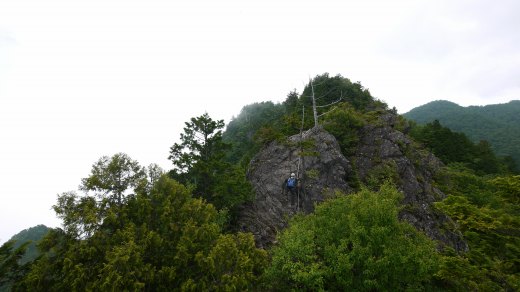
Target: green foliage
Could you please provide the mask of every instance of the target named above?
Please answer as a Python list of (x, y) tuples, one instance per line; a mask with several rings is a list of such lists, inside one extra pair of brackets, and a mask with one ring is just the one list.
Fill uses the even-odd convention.
[[(305, 87), (304, 92), (300, 95), (295, 91), (291, 91), (287, 96), (286, 100), (281, 104), (275, 104), (271, 102), (255, 103), (244, 107), (239, 116), (231, 121), (223, 135), (225, 140), (233, 145), (227, 156), (229, 161), (234, 162), (241, 161), (241, 165), (246, 165), (257, 151), (264, 145), (273, 141), (283, 142), (285, 137), (299, 133), (301, 129), (306, 130), (314, 126), (310, 83)], [(332, 77), (327, 73), (312, 78), (318, 106), (323, 106), (318, 109), (320, 123), (337, 138), (345, 154), (350, 155), (358, 142), (357, 130), (365, 124), (364, 119), (361, 113), (375, 110), (384, 111), (388, 108), (386, 104), (373, 98), (368, 90), (363, 87), (359, 82), (353, 83), (348, 79), (338, 75)]]
[[(320, 102), (320, 104), (324, 105), (332, 103), (340, 98), (341, 98), (353, 106), (356, 110), (365, 111), (375, 104), (375, 100), (371, 95), (368, 89), (364, 88), (359, 82), (353, 83), (349, 79), (339, 75), (332, 77), (327, 73), (315, 76), (312, 80), (316, 100)], [(304, 104), (310, 107), (312, 103), (311, 96), (312, 98), (312, 93), (310, 83), (304, 89), (301, 98)], [(313, 117), (312, 116), (309, 111), (309, 117)]]
[(194, 187), (194, 195), (205, 199), (209, 202), (215, 205), (218, 209), (227, 208), (233, 211), (237, 206), (251, 198), (251, 188), (245, 177), (245, 170), (226, 161), (225, 157), (230, 145), (223, 141), (221, 128), (225, 127), (223, 121), (213, 121), (207, 113), (199, 117), (192, 118), (190, 122), (185, 122), (186, 126), (180, 136), (181, 143), (175, 143), (171, 148), (169, 159), (171, 160), (176, 168), (169, 173), (171, 177), (180, 181), (180, 182)]
[(265, 251), (255, 248), (253, 236), (251, 234), (239, 233), (236, 235), (229, 234), (220, 236), (204, 258), (200, 258), (201, 272), (203, 275), (204, 285), (193, 286), (189, 289), (200, 290), (215, 290), (230, 291), (243, 290), (248, 288), (252, 288), (251, 284), (256, 283), (258, 275), (261, 273), (263, 267), (267, 266), (267, 255)]
[(513, 204), (517, 206), (520, 202), (520, 175), (515, 175), (517, 176), (498, 177), (490, 181), (497, 189), (497, 194)]
[(307, 138), (305, 139), (303, 139), (297, 142), (296, 145), (297, 147), (304, 150), (309, 151), (315, 150), (316, 146), (316, 140)]
[(379, 188), (382, 184), (386, 182), (390, 182), (397, 185), (400, 179), (397, 169), (397, 163), (393, 160), (388, 160), (376, 165), (374, 168), (373, 167), (367, 175), (366, 182), (366, 186), (370, 189), (375, 190)]
[(37, 258), (40, 254), (36, 246), (37, 242), (41, 240), (47, 233), (50, 229), (44, 225), (38, 225), (21, 231), (15, 235), (11, 237), (10, 241), (14, 241), (13, 249), (16, 249), (22, 245), (28, 242), (27, 248), (25, 253), (21, 259), (20, 258), (20, 263), (23, 264), (27, 263)]
[(488, 141), (496, 154), (505, 157), (510, 156), (516, 163), (516, 171), (520, 171), (520, 136), (520, 101), (515, 100), (508, 103), (483, 106), (478, 106), (462, 107), (447, 101), (435, 101), (414, 109), (403, 115), (407, 118), (415, 121), (420, 124), (424, 124), (438, 120), (444, 125), (455, 131), (464, 133), (475, 143), (484, 140)]
[(231, 221), (235, 220), (236, 213), (234, 208), (245, 202), (252, 200), (253, 196), (253, 190), (251, 185), (247, 180), (245, 176), (246, 170), (239, 165), (229, 165), (226, 171), (218, 175), (219, 182), (216, 185), (213, 192), (213, 196), (212, 200), (216, 206), (220, 206), (220, 210), (224, 208), (230, 210)]
[[(238, 117), (234, 118), (222, 134), (223, 120), (215, 121), (206, 113), (187, 122), (179, 141), (170, 148), (170, 158), (175, 168), (166, 177), (158, 165), (151, 165), (146, 169), (123, 153), (101, 159), (93, 165), (90, 175), (83, 179), (80, 188), (86, 193), (67, 192), (59, 195), (54, 210), (63, 223), (62, 228), (52, 229), (38, 242), (39, 254), (27, 262), (21, 257), (30, 246), (25, 237), (18, 238), (17, 246), (10, 242), (0, 246), (0, 290), (27, 291), (168, 291), (172, 290), (219, 291), (256, 290), (363, 291), (442, 290), (468, 291), (520, 291), (520, 176), (495, 176), (508, 173), (514, 165), (513, 160), (498, 158), (491, 151), (497, 141), (474, 143), (463, 134), (454, 132), (437, 122), (413, 127), (412, 135), (449, 165), (437, 178), (437, 186), (449, 196), (435, 207), (454, 218), (444, 228), (462, 232), (470, 247), (469, 252), (460, 254), (446, 248), (441, 255), (435, 251), (435, 243), (406, 223), (398, 220), (400, 193), (387, 182), (396, 183), (400, 180), (395, 161), (383, 161), (367, 175), (366, 188), (353, 195), (334, 194), (310, 215), (296, 215), (290, 222), (290, 227), (278, 234), (278, 243), (271, 251), (270, 265), (266, 251), (256, 248), (252, 234), (227, 234), (223, 232), (235, 222), (237, 207), (254, 196), (245, 176), (248, 160), (265, 144), (274, 141), (290, 144), (286, 137), (314, 127), (309, 84), (301, 95), (292, 90), (282, 104), (264, 102), (245, 106)], [(319, 108), (320, 124), (337, 138), (344, 156), (353, 156), (360, 138), (358, 130), (367, 125), (382, 126), (381, 115), (393, 111), (384, 103), (373, 98), (363, 86), (339, 75), (332, 77), (324, 73), (312, 79), (318, 105), (332, 105)], [(301, 156), (316, 156), (315, 140), (305, 140), (289, 146), (299, 148)], [(406, 119), (397, 116), (394, 128), (405, 132), (411, 125)], [(305, 169), (305, 176), (311, 180), (320, 176), (316, 169)], [(513, 110), (497, 119), (518, 121)], [(412, 144), (400, 144), (402, 152), (411, 155)], [(459, 108), (446, 105), (444, 113), (457, 113)], [(348, 183), (359, 188), (359, 181), (354, 173)], [(494, 122), (487, 117), (477, 121), (487, 127)], [(422, 154), (413, 154), (417, 162)], [(422, 208), (417, 204), (406, 208)]]
[(434, 122), (421, 126), (417, 126), (412, 129), (411, 136), (418, 141), (422, 143), (446, 164), (453, 163), (461, 163), (472, 169), (479, 174), (507, 173), (512, 171), (508, 165), (494, 154), (489, 143), (485, 141), (481, 141), (476, 145), (468, 139), (465, 134), (453, 132), (448, 128), (442, 126), (436, 119)]
[(84, 191), (95, 191), (96, 195), (106, 201), (106, 204), (122, 206), (125, 193), (129, 188), (133, 188), (135, 192), (143, 189), (146, 185), (146, 175), (145, 170), (141, 167), (137, 161), (133, 160), (126, 154), (122, 153), (118, 153), (111, 157), (105, 156), (101, 157), (92, 167), (91, 174), (86, 178), (82, 179), (82, 184), (80, 189)]
[(26, 252), (27, 247), (30, 242), (26, 242), (22, 244), (15, 248), (15, 241), (10, 240), (3, 244), (0, 248), (0, 291), (9, 291), (14, 283), (18, 281), (26, 274), (27, 264), (21, 264), (22, 258)]
[(37, 259), (41, 254), (37, 247), (38, 242), (48, 233), (50, 229), (43, 225), (38, 225), (33, 227), (23, 230), (18, 233), (0, 247), (0, 292), (11, 291), (13, 283), (17, 282), (26, 274), (31, 262)]
[(356, 147), (359, 140), (359, 136), (358, 132), (365, 124), (364, 120), (361, 114), (355, 110), (347, 103), (343, 103), (336, 107), (338, 108), (324, 117), (323, 124), (324, 128), (336, 138), (340, 145), (342, 152), (347, 156), (353, 155)]
[(302, 157), (318, 157), (320, 153), (316, 151), (316, 141), (313, 139), (304, 139), (295, 143), (291, 143), (301, 151), (297, 154)]
[(352, 195), (344, 196), (324, 202), (316, 207), (315, 213), (306, 216), (300, 215), (291, 220), (290, 226), (279, 235), (278, 244), (272, 251), (272, 263), (266, 271), (265, 280), (269, 289), (282, 291), (293, 290), (301, 290), (318, 291), (322, 290), (341, 291), (383, 291), (421, 290), (429, 287), (432, 274), (437, 270), (438, 255), (435, 250), (435, 244), (424, 235), (415, 230), (412, 226), (397, 219), (398, 210), (397, 205), (402, 196), (395, 188), (385, 183), (377, 194), (366, 189)]
[[(277, 126), (278, 122), (282, 117), (284, 113), (284, 106), (280, 104), (275, 104), (271, 102), (263, 102), (259, 103), (254, 103), (243, 107), (239, 115), (231, 120), (227, 126), (222, 138), (226, 143), (230, 143), (232, 147), (228, 152), (226, 156), (229, 162), (234, 163), (239, 163), (244, 157), (247, 163), (249, 159), (258, 149), (262, 145), (275, 139), (277, 134), (273, 136), (268, 132), (277, 133), (281, 133)], [(296, 92), (291, 92), (288, 97), (288, 101), (285, 107), (292, 107), (292, 103), (294, 103), (298, 96)], [(255, 143), (255, 135), (259, 138), (258, 143)], [(259, 130), (265, 133), (258, 133)]]
[(453, 219), (469, 244), (470, 251), (462, 255), (450, 255), (445, 258), (443, 266), (438, 275), (453, 288), (459, 290), (465, 290), (464, 287), (470, 287), (474, 290), (492, 291), (505, 290), (518, 290), (520, 286), (520, 211), (517, 195), (520, 191), (520, 176), (499, 177), (491, 179), (477, 176), (468, 171), (462, 171), (458, 169), (447, 169), (444, 175), (450, 178), (450, 183), (440, 185), (444, 192), (451, 194), (444, 200), (435, 205)]
[(192, 198), (189, 189), (163, 175), (156, 180), (148, 192), (138, 193), (127, 198), (122, 206), (114, 211), (115, 206), (104, 209), (97, 209), (97, 212), (113, 213), (122, 220), (122, 225), (113, 225), (105, 219), (86, 237), (77, 237), (77, 229), (87, 230), (87, 227), (67, 228), (68, 224), (78, 225), (89, 224), (93, 210), (84, 211), (83, 203), (88, 196), (80, 197), (67, 195), (67, 208), (61, 208), (65, 228), (51, 231), (40, 244), (40, 248), (46, 253), (34, 263), (24, 279), (17, 282), (15, 287), (22, 290), (41, 291), (99, 290), (104, 291), (162, 291), (175, 289), (203, 291), (210, 290), (246, 290), (252, 287), (266, 264), (267, 258), (266, 252), (255, 248), (252, 234), (222, 234), (217, 211), (211, 204), (207, 204), (201, 199)]
[(253, 139), (257, 144), (258, 145), (266, 145), (271, 142), (274, 141), (282, 141), (285, 137), (282, 132), (281, 132), (274, 128), (270, 126), (266, 126), (259, 129), (258, 130), (255, 134), (253, 138)]
[(401, 115), (397, 115), (396, 111), (393, 113), (396, 114), (396, 118), (397, 118), (395, 122), (394, 128), (399, 131), (405, 133), (403, 132), (407, 132), (414, 124), (414, 122), (412, 121), (407, 120), (406, 118)]
[(185, 173), (192, 169), (194, 164), (198, 163), (200, 161), (210, 161), (213, 157), (222, 155), (224, 145), (222, 143), (222, 134), (221, 130), (224, 126), (223, 120), (215, 121), (212, 120), (207, 113), (206, 113), (201, 116), (195, 118), (191, 118), (190, 122), (185, 122), (184, 133), (181, 133), (180, 137), (181, 143), (175, 143), (170, 149), (170, 154), (169, 158), (177, 168), (176, 170), (180, 173)]
[(430, 123), (422, 127), (414, 127), (411, 133), (412, 137), (418, 141), (426, 145), (435, 155), (446, 163), (453, 162), (461, 162), (470, 163), (472, 159), (469, 149), (473, 148), (473, 144), (464, 134), (451, 132), (451, 130), (441, 125), (437, 120), (432, 123)]
[(319, 171), (316, 169), (310, 169), (305, 172), (306, 179), (307, 178), (311, 179), (315, 179), (319, 178)]

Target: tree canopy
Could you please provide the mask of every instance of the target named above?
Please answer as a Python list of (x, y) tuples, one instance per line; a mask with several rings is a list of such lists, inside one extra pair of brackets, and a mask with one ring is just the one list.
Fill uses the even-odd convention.
[(171, 177), (183, 183), (194, 187), (194, 195), (205, 199), (220, 209), (226, 208), (232, 210), (241, 203), (247, 201), (251, 196), (251, 188), (245, 177), (245, 170), (238, 165), (234, 165), (226, 160), (226, 151), (230, 149), (230, 144), (224, 142), (222, 136), (223, 120), (215, 121), (206, 113), (201, 116), (192, 119), (185, 123), (184, 131), (180, 136), (180, 143), (175, 143), (170, 149), (170, 159), (175, 167), (170, 173)]
[(507, 173), (514, 172), (515, 166), (513, 162), (496, 156), (493, 151), (490, 144), (486, 141), (481, 141), (475, 145), (465, 134), (451, 131), (450, 129), (441, 125), (439, 121), (436, 120), (431, 123), (421, 126), (415, 126), (411, 132), (411, 136), (417, 141), (422, 143), (446, 164), (453, 163), (460, 163), (480, 174)]
[[(30, 270), (14, 287), (18, 289), (36, 291), (91, 290), (115, 291), (134, 290), (155, 291), (176, 288), (182, 290), (245, 290), (255, 284), (267, 260), (265, 251), (256, 248), (251, 234), (223, 234), (220, 215), (214, 207), (200, 199), (192, 197), (188, 188), (165, 176), (160, 176), (149, 189), (143, 188), (121, 201), (121, 205), (104, 204), (104, 198), (88, 194), (80, 195), (70, 192), (60, 195), (55, 209), (63, 220), (63, 228), (53, 229), (39, 245), (44, 254), (32, 264)], [(98, 171), (98, 164), (94, 164), (93, 173), (99, 174), (99, 181), (110, 181), (113, 172)], [(105, 161), (113, 161), (122, 155), (116, 155)], [(138, 164), (133, 165), (140, 170)], [(104, 193), (102, 189), (95, 189)]]
[(516, 164), (516, 172), (520, 171), (520, 136), (520, 100), (514, 100), (507, 103), (482, 106), (476, 106), (462, 107), (454, 103), (446, 101), (434, 101), (419, 107), (413, 109), (409, 112), (404, 114), (405, 117), (422, 125), (438, 120), (440, 123), (454, 131), (464, 133), (472, 142), (477, 143), (482, 140), (488, 141), (496, 155), (505, 157), (509, 156)]
[(520, 285), (520, 210), (518, 206), (520, 190), (520, 176), (482, 177), (462, 168), (449, 167), (444, 170), (439, 180), (442, 190), (450, 196), (435, 205), (454, 219), (457, 225), (450, 227), (459, 229), (463, 234), (469, 245), (469, 252), (461, 255), (450, 254), (443, 259), (443, 267), (438, 274), (449, 286), (451, 290), (518, 291)]
[(384, 185), (378, 193), (366, 190), (347, 196), (340, 194), (338, 198), (325, 202), (318, 206), (313, 214), (294, 218), (280, 236), (278, 245), (272, 250), (272, 262), (265, 275), (270, 289), (279, 291), (296, 290), (321, 291), (401, 291), (409, 289), (418, 289), (423, 290), (429, 287), (431, 278), (438, 267), (438, 256), (433, 242), (410, 225), (398, 220), (398, 203), (401, 197), (400, 193), (390, 185)]
[[(473, 142), (466, 135), (452, 131), (437, 121), (418, 126), (399, 116), (384, 103), (372, 97), (368, 89), (341, 76), (322, 74), (313, 78), (301, 94), (291, 90), (283, 103), (264, 102), (247, 105), (229, 124), (224, 132), (224, 120), (214, 120), (206, 113), (187, 121), (178, 141), (172, 145), (168, 154), (174, 168), (166, 173), (156, 164), (144, 167), (124, 153), (101, 157), (81, 183), (79, 190), (60, 193), (53, 208), (62, 223), (62, 227), (50, 229), (37, 244), (39, 252), (27, 261), (22, 256), (31, 247), (24, 237), (18, 242), (9, 241), (0, 247), (0, 291), (136, 291), (246, 291), (250, 290), (271, 291), (301, 290), (314, 291), (516, 291), (520, 290), (520, 177), (512, 172), (513, 161), (494, 155), (492, 142)], [(279, 231), (274, 248), (257, 249), (252, 234), (236, 232), (242, 228), (232, 219), (252, 196), (252, 189), (245, 176), (250, 159), (264, 144), (273, 142), (288, 143), (286, 137), (314, 127), (310, 96), (312, 88), (319, 108), (319, 125), (336, 137), (343, 153), (355, 168), (361, 134), (382, 122), (382, 117), (392, 116), (392, 131), (409, 132), (414, 140), (400, 148), (404, 157), (412, 146), (422, 153), (430, 150), (446, 163), (431, 173), (434, 178), (418, 175), (417, 180), (426, 180), (431, 187), (440, 190), (437, 203), (430, 207), (453, 218), (442, 222), (441, 231), (462, 233), (470, 251), (457, 253), (446, 246), (442, 247), (409, 224), (400, 220), (402, 194), (391, 182), (400, 180), (397, 166), (374, 161), (376, 171), (363, 180), (349, 174), (349, 184), (356, 190), (351, 194), (331, 195), (317, 205), (313, 214), (297, 214), (289, 222), (289, 227)], [(445, 112), (458, 111), (450, 105), (443, 104)], [(406, 157), (417, 167), (417, 157)]]

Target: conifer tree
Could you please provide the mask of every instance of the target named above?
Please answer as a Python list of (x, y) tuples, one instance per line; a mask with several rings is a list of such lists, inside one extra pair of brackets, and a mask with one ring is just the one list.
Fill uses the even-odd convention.
[(223, 120), (215, 121), (206, 113), (201, 116), (195, 118), (191, 118), (190, 122), (185, 123), (184, 131), (180, 136), (180, 143), (175, 143), (170, 149), (170, 154), (169, 158), (175, 167), (170, 173), (171, 177), (178, 180), (183, 183), (194, 187), (194, 196), (204, 198), (209, 202), (213, 203), (218, 209), (225, 208), (231, 209), (248, 199), (251, 194), (251, 187), (245, 179), (245, 171), (238, 166), (233, 165), (225, 160), (226, 151), (230, 149), (230, 145), (224, 142), (222, 138), (222, 128), (225, 126)]

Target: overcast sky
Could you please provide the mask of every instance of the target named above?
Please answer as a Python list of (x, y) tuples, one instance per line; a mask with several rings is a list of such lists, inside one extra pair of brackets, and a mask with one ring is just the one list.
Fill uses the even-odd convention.
[(206, 111), (215, 119), (224, 119), (227, 123), (246, 104), (261, 101), (282, 101), (290, 90), (302, 90), (309, 77), (326, 72), (343, 75), (353, 81), (359, 81), (374, 95), (402, 113), (432, 100), (446, 99), (464, 106), (503, 103), (520, 97), (520, 1), (508, 0), (446, 1), (442, 0), (358, 1), (268, 1), (164, 0), (0, 0), (0, 243), (21, 230), (39, 224), (55, 227), (60, 225), (51, 208), (59, 193), (77, 189), (81, 179), (89, 174), (91, 166), (101, 156), (124, 152), (144, 165), (157, 163), (166, 169), (172, 168), (167, 159), (169, 147), (177, 141), (185, 121)]

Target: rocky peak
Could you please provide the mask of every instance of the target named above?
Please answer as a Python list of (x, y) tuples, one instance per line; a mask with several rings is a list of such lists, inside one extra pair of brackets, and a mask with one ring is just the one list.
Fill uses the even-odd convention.
[(432, 207), (434, 202), (443, 199), (447, 196), (434, 186), (433, 182), (435, 173), (443, 166), (442, 162), (431, 153), (414, 146), (412, 141), (404, 134), (394, 128), (397, 116), (389, 113), (381, 116), (378, 123), (368, 125), (362, 128), (359, 134), (360, 138), (355, 156), (353, 159), (358, 178), (367, 185), (381, 180), (390, 178), (404, 195), (402, 203), (404, 207), (400, 214), (400, 218), (407, 221), (433, 239), (438, 241), (441, 246), (446, 245), (453, 247), (456, 251), (466, 251), (468, 247), (461, 234), (451, 231), (447, 227), (455, 224), (449, 217)]
[[(432, 238), (459, 251), (466, 250), (467, 246), (460, 235), (442, 228), (453, 223), (450, 218), (434, 209), (432, 203), (445, 197), (443, 193), (432, 185), (433, 175), (443, 164), (429, 152), (417, 150), (407, 136), (394, 128), (396, 116), (390, 113), (381, 116), (377, 123), (364, 126), (359, 133), (360, 139), (354, 156), (349, 158), (344, 156), (336, 139), (321, 127), (316, 127), (299, 135), (290, 136), (285, 142), (274, 141), (264, 147), (251, 161), (248, 178), (252, 185), (256, 195), (255, 199), (242, 207), (239, 214), (238, 225), (241, 230), (253, 233), (259, 246), (264, 247), (274, 244), (277, 231), (286, 227), (288, 218), (299, 211), (310, 214), (314, 209), (314, 204), (321, 202), (337, 189), (347, 194), (355, 190), (350, 186), (360, 181), (368, 185), (376, 185), (386, 178), (395, 182), (400, 191), (404, 194), (403, 209), (400, 216)], [(284, 191), (284, 182), (292, 172), (297, 173), (300, 183), (298, 204), (291, 206), (288, 193)]]
[[(328, 193), (338, 190), (348, 193), (353, 190), (348, 184), (349, 176), (353, 174), (350, 163), (342, 154), (338, 143), (334, 137), (320, 127), (316, 127), (299, 135), (290, 136), (284, 143), (273, 141), (257, 154), (250, 163), (248, 178), (252, 185), (256, 195), (254, 201), (244, 206), (240, 213), (239, 225), (242, 230), (251, 232), (255, 235), (258, 245), (263, 247), (271, 244), (275, 241), (276, 232), (286, 227), (288, 218), (298, 211), (308, 213), (314, 211), (314, 203), (323, 201)], [(291, 173), (295, 173), (299, 180), (299, 197), (291, 207), (289, 198), (290, 194), (285, 191), (284, 183)]]

